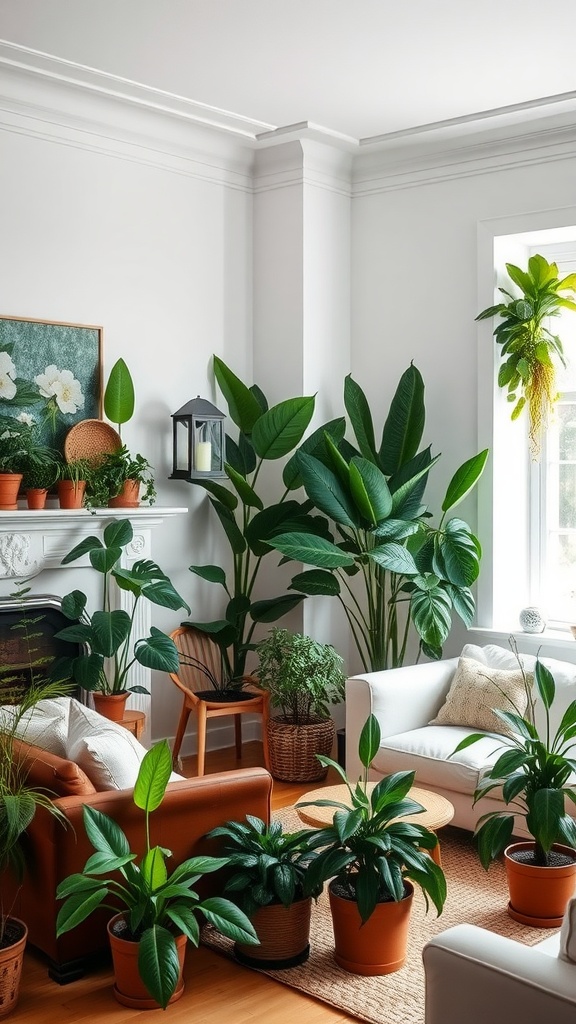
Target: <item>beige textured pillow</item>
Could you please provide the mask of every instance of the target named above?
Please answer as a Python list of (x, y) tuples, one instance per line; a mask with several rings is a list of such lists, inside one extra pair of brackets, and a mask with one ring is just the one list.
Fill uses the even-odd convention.
[(436, 717), (428, 724), (435, 725), (457, 725), (494, 733), (511, 735), (512, 731), (494, 714), (492, 709), (496, 709), (524, 714), (527, 706), (527, 697), (521, 669), (512, 670), (494, 669), (466, 657), (460, 657), (456, 671), (444, 704), (440, 709)]

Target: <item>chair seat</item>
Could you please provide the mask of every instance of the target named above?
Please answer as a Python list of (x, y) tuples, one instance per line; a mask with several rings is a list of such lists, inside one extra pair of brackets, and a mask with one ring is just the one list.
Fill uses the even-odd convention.
[(250, 693), (245, 691), (239, 690), (234, 691), (228, 690), (217, 691), (212, 689), (204, 691), (195, 691), (195, 697), (199, 700), (216, 705), (229, 704), (233, 704), (261, 699), (261, 695), (256, 693)]

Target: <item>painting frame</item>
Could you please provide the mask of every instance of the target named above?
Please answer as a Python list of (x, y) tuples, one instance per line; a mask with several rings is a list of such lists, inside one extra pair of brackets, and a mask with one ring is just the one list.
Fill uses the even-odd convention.
[(99, 325), (81, 324), (65, 321), (0, 314), (0, 416), (21, 417), (23, 413), (37, 423), (42, 442), (63, 454), (65, 437), (71, 427), (84, 419), (101, 419), (103, 414), (103, 327)]

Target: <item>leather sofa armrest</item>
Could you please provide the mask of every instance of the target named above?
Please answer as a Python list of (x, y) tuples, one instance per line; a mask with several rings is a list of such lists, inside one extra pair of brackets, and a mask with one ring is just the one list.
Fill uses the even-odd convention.
[(445, 698), (459, 660), (455, 658), (371, 673), (360, 674), (348, 679), (346, 683), (346, 769), (355, 779), (362, 772), (358, 756), (358, 740), (362, 727), (371, 713), (378, 717), (382, 738), (426, 726), (437, 713)]
[(510, 1024), (510, 1020), (520, 1020), (524, 1024), (540, 1024), (544, 1021), (552, 1021), (556, 1024), (569, 1024), (576, 1019), (576, 965), (570, 963), (513, 940), (471, 925), (459, 925), (440, 934), (425, 945), (423, 952), (426, 992), (425, 1024), (487, 1024)]

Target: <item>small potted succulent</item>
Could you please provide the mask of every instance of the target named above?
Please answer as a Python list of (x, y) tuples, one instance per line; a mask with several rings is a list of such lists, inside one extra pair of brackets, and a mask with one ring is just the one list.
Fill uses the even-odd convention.
[(116, 912), (108, 924), (115, 976), (114, 996), (122, 1004), (137, 1009), (164, 1008), (183, 994), (184, 986), (182, 974), (186, 940), (198, 945), (200, 932), (197, 917), (199, 913), (229, 938), (249, 944), (259, 942), (249, 920), (235, 904), (221, 897), (200, 898), (194, 886), (203, 875), (226, 866), (228, 859), (209, 856), (192, 857), (180, 864), (169, 875), (166, 861), (171, 851), (150, 843), (150, 814), (162, 803), (172, 769), (171, 752), (164, 739), (148, 751), (142, 760), (133, 792), (134, 805), (143, 811), (144, 856), (140, 857), (131, 850), (126, 835), (109, 816), (86, 804), (83, 813), (86, 833), (95, 851), (89, 858), (82, 873), (70, 875), (58, 885), (57, 897), (64, 900), (57, 919), (58, 936), (70, 930), (88, 918), (96, 908), (106, 906)]
[(304, 880), (311, 853), (309, 840), (313, 833), (308, 828), (295, 833), (284, 833), (280, 821), (267, 825), (259, 818), (247, 814), (245, 822), (229, 821), (211, 831), (207, 837), (223, 839), (223, 850), (233, 871), (226, 881), (223, 891), (246, 913), (255, 928), (260, 944), (256, 947), (237, 942), (234, 949), (237, 959), (246, 964), (268, 969), (284, 969), (296, 966), (308, 960), (312, 896), (320, 895), (322, 884), (312, 893), (304, 894)]
[(317, 758), (316, 754), (330, 754), (335, 736), (335, 726), (330, 714), (330, 704), (344, 699), (344, 687), (343, 660), (331, 645), (318, 643), (309, 636), (274, 627), (265, 639), (258, 643), (256, 649), (259, 661), (257, 673), (260, 688), (269, 692), (271, 706), (281, 713), (269, 719), (268, 736), (271, 774), (280, 781), (305, 782), (325, 778), (328, 768)]

